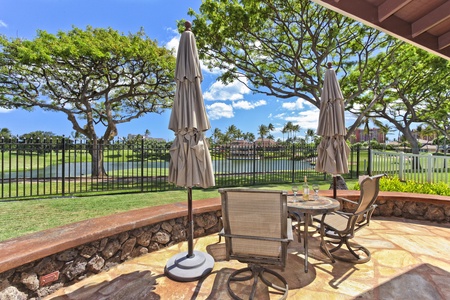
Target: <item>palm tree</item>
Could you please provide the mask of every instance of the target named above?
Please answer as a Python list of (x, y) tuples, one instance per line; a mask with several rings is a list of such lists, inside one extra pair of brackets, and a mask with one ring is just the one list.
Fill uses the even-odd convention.
[(212, 138), (213, 136), (213, 141), (216, 145), (217, 143), (220, 139), (222, 135), (222, 133), (220, 129), (219, 128), (215, 128), (213, 131)]
[(301, 128), (300, 125), (296, 124), (297, 125), (293, 125), (292, 130), (294, 138), (292, 139), (296, 140), (296, 133), (300, 132)]
[(238, 130), (237, 127), (234, 125), (230, 125), (227, 129), (225, 135), (228, 136), (230, 140), (236, 139), (235, 138)]
[(288, 135), (287, 141), (288, 140), (291, 138), (292, 130), (294, 125), (293, 124), (291, 121), (288, 121), (283, 128), (283, 132), (284, 131), (289, 134)]
[(243, 138), (243, 134), (241, 130), (240, 129), (236, 129), (235, 134), (235, 138), (238, 140), (242, 138)]
[(286, 126), (284, 126), (281, 131), (281, 132), (283, 135), (283, 143), (284, 141), (284, 134), (288, 132), (286, 128)]
[(264, 138), (268, 133), (269, 131), (266, 125), (262, 124), (258, 127), (258, 133), (262, 141), (263, 146), (264, 148)]
[(248, 132), (244, 134), (244, 140), (248, 141), (249, 142), (254, 142), (255, 138), (255, 135), (253, 133), (249, 132)]
[(311, 143), (309, 142), (313, 141), (313, 138), (315, 134), (315, 131), (312, 129), (307, 129), (306, 132), (306, 139), (307, 143)]

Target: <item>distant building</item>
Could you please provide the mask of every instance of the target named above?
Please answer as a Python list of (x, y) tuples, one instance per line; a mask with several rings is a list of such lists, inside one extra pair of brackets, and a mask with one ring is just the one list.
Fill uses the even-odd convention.
[(375, 140), (380, 143), (384, 143), (386, 142), (385, 135), (381, 129), (379, 128), (371, 128), (367, 134), (364, 129), (357, 128), (354, 133), (355, 134), (350, 137), (350, 142), (352, 143), (363, 142), (371, 140)]
[(257, 139), (255, 142), (257, 146), (266, 147), (276, 146), (278, 144), (272, 139)]

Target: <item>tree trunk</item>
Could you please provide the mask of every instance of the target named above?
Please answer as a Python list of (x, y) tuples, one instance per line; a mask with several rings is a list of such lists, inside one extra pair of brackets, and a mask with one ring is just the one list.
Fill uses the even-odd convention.
[[(420, 154), (420, 152), (419, 145), (417, 140), (412, 134), (410, 130), (405, 130), (404, 135), (408, 142), (410, 143), (412, 154)], [(412, 169), (417, 171), (421, 169), (420, 162), (418, 157), (414, 157), (412, 163)]]
[(104, 168), (103, 163), (103, 148), (104, 150), (103, 140), (100, 140), (96, 138), (93, 138), (92, 141), (91, 155), (92, 159), (92, 169), (91, 176), (94, 177), (101, 177), (107, 175)]

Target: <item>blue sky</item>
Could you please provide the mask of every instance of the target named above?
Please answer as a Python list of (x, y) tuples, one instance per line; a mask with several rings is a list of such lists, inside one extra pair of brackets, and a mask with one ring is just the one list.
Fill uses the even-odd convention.
[[(68, 31), (74, 26), (85, 29), (88, 24), (94, 27), (110, 27), (123, 33), (136, 32), (142, 27), (151, 39), (157, 40), (160, 46), (177, 49), (179, 36), (176, 30), (176, 20), (191, 18), (186, 14), (189, 8), (198, 11), (201, 0), (65, 0), (0, 0), (0, 34), (10, 37), (17, 37), (34, 40), (37, 30), (44, 30), (53, 34), (59, 30)], [(204, 80), (202, 86), (207, 111), (212, 128), (205, 134), (210, 137), (214, 128), (218, 128), (224, 132), (232, 124), (244, 132), (252, 132), (257, 136), (258, 125), (272, 123), (277, 130), (271, 133), (277, 138), (282, 138), (281, 129), (289, 121), (299, 125), (302, 130), (298, 135), (303, 136), (306, 129), (317, 129), (318, 109), (304, 100), (295, 98), (282, 100), (260, 94), (254, 95), (243, 85), (238, 82), (225, 86), (215, 80), (218, 74), (203, 69)], [(5, 110), (0, 108), (0, 128), (9, 128), (14, 136), (37, 130), (49, 131), (59, 135), (70, 136), (74, 131), (63, 113), (51, 113), (37, 109), (32, 112), (20, 110)], [(119, 137), (125, 137), (129, 134), (143, 134), (148, 128), (152, 137), (172, 140), (175, 134), (167, 128), (171, 110), (167, 110), (163, 115), (148, 114), (144, 117), (118, 126)]]

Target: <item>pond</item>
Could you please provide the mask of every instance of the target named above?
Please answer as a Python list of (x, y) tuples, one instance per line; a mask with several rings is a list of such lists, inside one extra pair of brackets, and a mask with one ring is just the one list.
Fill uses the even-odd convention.
[[(227, 160), (212, 160), (214, 171), (216, 174), (222, 173), (233, 174), (254, 172), (257, 173), (264, 172), (300, 170), (309, 170), (315, 168), (311, 162), (303, 160), (294, 161), (286, 159), (265, 159), (255, 160), (249, 159)], [(1, 179), (39, 178), (71, 177), (90, 176), (92, 167), (90, 162), (77, 162), (75, 163), (70, 163), (48, 166), (44, 168), (33, 170), (27, 170), (16, 172), (5, 172), (1, 175)], [(163, 161), (145, 162), (142, 166), (142, 162), (129, 161), (131, 162), (105, 162), (104, 166), (107, 173), (114, 173), (126, 177), (133, 174), (132, 170), (137, 170), (146, 169), (143, 174), (152, 174), (157, 173), (147, 170), (152, 169), (158, 170), (163, 169), (168, 171), (169, 165), (169, 161)], [(135, 173), (140, 174), (140, 172), (135, 171)]]

